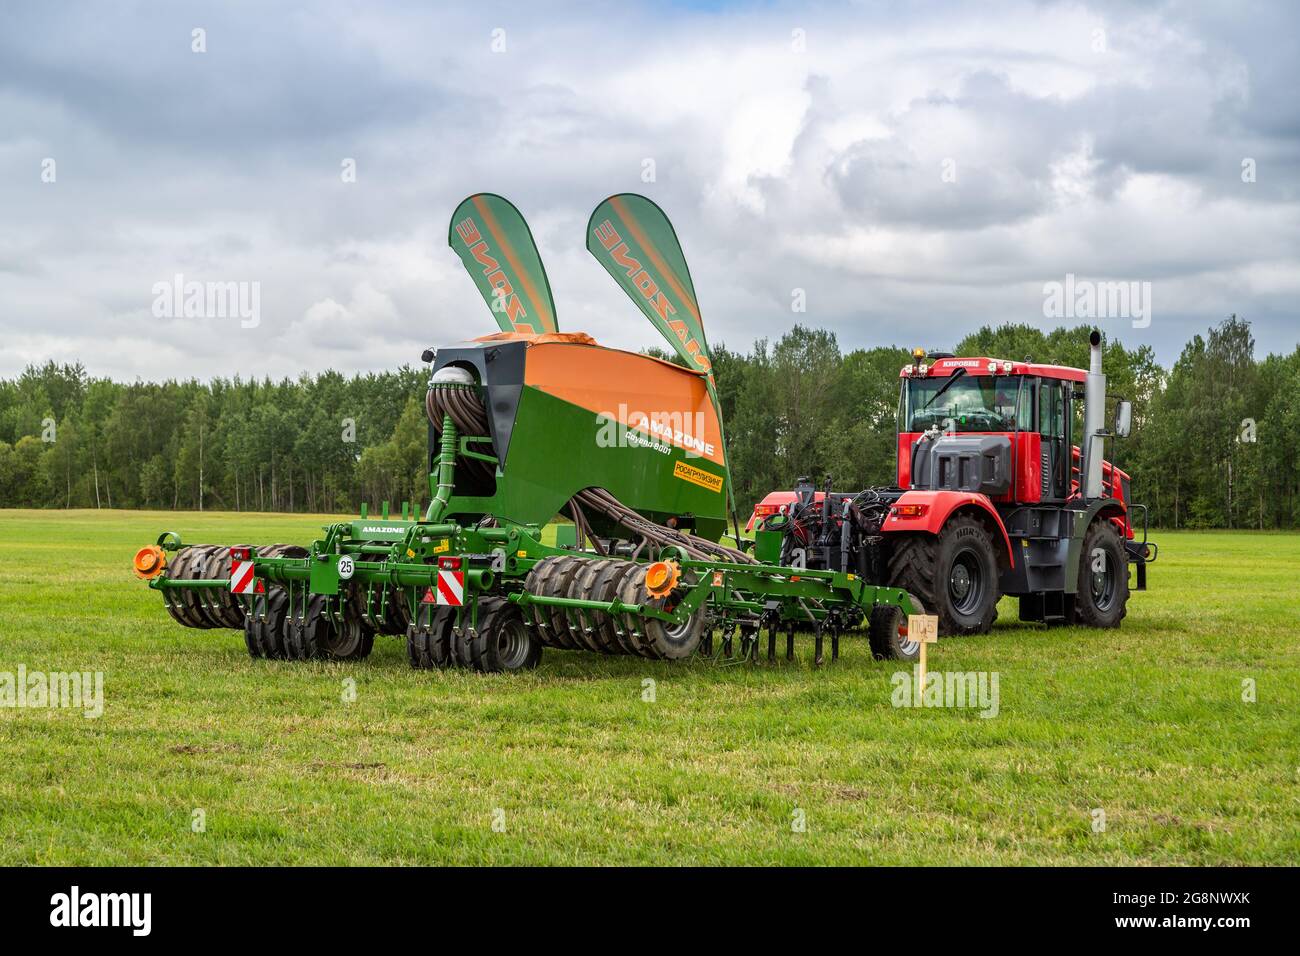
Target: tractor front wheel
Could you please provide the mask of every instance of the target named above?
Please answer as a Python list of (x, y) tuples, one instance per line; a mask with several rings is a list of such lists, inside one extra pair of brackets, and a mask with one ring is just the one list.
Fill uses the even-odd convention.
[(1075, 616), (1079, 623), (1086, 626), (1102, 628), (1117, 628), (1125, 616), (1128, 596), (1128, 572), (1127, 559), (1119, 533), (1111, 521), (1103, 518), (1095, 521), (1085, 535), (1080, 561), (1078, 585), (1075, 602)]
[(972, 515), (959, 515), (947, 522), (939, 535), (917, 534), (897, 537), (889, 565), (891, 586), (901, 588), (916, 596), (939, 617), (940, 634), (978, 634), (988, 632), (996, 616), (996, 606), (999, 599), (998, 564), (992, 537), (984, 524)]

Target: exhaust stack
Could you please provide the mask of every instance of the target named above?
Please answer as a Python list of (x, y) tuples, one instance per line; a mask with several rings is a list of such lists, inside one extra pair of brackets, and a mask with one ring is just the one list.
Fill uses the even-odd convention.
[(1082, 489), (1085, 499), (1094, 499), (1102, 496), (1102, 466), (1104, 455), (1106, 380), (1102, 367), (1101, 335), (1097, 329), (1090, 333), (1090, 365), (1085, 386), (1084, 441), (1081, 449), (1084, 468)]

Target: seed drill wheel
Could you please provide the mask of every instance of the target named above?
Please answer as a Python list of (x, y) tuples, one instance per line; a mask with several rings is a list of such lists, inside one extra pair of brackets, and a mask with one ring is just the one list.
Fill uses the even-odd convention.
[[(915, 660), (919, 657), (920, 643), (909, 639), (907, 616), (900, 607), (893, 605), (880, 605), (872, 609), (869, 621), (868, 637), (873, 656), (877, 660)], [(915, 597), (912, 603), (917, 606), (920, 613), (924, 613)]]
[(286, 655), (283, 637), (288, 599), (287, 593), (283, 587), (270, 587), (265, 598), (265, 620), (259, 619), (263, 608), (261, 596), (256, 597), (252, 612), (246, 615), (244, 628), (245, 640), (250, 656), (256, 658), (283, 659)]
[[(568, 612), (571, 632), (585, 649), (606, 653), (617, 653), (617, 643), (611, 649), (603, 639), (603, 627), (599, 627), (596, 612), (574, 609)], [(578, 559), (584, 565), (579, 573), (574, 576), (569, 587), (567, 596), (574, 599), (590, 600), (594, 598), (597, 580), (617, 563), (615, 559), (602, 558), (598, 559)]]
[[(529, 589), (532, 593), (556, 597), (568, 597), (572, 581), (583, 570), (590, 559), (574, 556), (560, 556), (555, 559), (556, 563), (547, 573), (542, 581), (540, 590)], [(571, 630), (569, 618), (564, 609), (557, 607), (542, 607), (539, 613), (549, 616), (550, 630), (551, 637), (557, 647), (568, 649), (581, 649), (586, 647)]]
[[(558, 574), (564, 566), (562, 556), (548, 556), (539, 561), (529, 573), (525, 583), (525, 590), (531, 595), (545, 595), (551, 593), (552, 582), (554, 575)], [(537, 636), (544, 646), (557, 647), (566, 647), (555, 630), (550, 608), (535, 606), (531, 612), (535, 618)]]
[[(608, 602), (616, 599), (621, 594), (624, 583), (640, 570), (640, 566), (630, 561), (616, 561), (611, 569), (597, 581), (595, 599)], [(612, 652), (633, 655), (638, 654), (638, 650), (622, 620), (622, 616), (602, 612), (599, 614), (602, 639), (606, 645), (616, 649)]]
[(483, 672), (509, 672), (535, 668), (540, 661), (542, 646), (532, 629), (525, 625), (520, 607), (510, 602), (500, 599), (484, 599), (479, 606), (479, 626), (472, 637), (461, 636), (461, 656), (468, 656), (470, 667)]
[[(706, 610), (702, 605), (683, 622), (675, 625), (658, 619), (629, 613), (623, 615), (630, 638), (641, 656), (672, 660), (690, 657), (700, 645), (705, 630)], [(639, 565), (637, 571), (624, 576), (620, 596), (622, 603), (632, 605), (637, 604), (668, 610), (675, 606), (678, 596), (677, 591), (657, 598), (648, 595), (645, 581), (647, 568)]]
[(454, 612), (452, 608), (421, 605), (418, 619), (407, 628), (406, 635), (406, 644), (408, 660), (411, 666), (418, 669), (445, 668), (454, 664), (451, 647)]
[[(295, 607), (292, 615), (286, 616), (282, 632), (286, 658), (293, 660), (312, 660), (333, 657), (335, 650), (364, 657), (369, 653), (374, 634), (361, 627), (361, 622), (349, 614), (342, 629), (338, 628), (325, 614), (325, 597), (311, 594), (304, 613), (300, 607)], [(371, 635), (369, 642), (357, 633), (358, 629)]]

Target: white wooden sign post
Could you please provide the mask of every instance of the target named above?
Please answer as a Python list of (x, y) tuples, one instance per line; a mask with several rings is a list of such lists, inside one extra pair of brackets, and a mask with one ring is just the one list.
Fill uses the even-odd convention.
[(918, 701), (923, 707), (927, 667), (927, 644), (936, 642), (938, 638), (938, 617), (933, 615), (909, 615), (908, 616), (908, 639), (919, 642), (918, 681)]

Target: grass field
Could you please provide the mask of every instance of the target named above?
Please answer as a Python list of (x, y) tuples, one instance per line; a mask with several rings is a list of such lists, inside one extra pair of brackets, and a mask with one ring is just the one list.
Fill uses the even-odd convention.
[[(1161, 533), (1162, 556), (1119, 632), (1022, 627), (1009, 600), (991, 636), (944, 640), (931, 653), (931, 670), (999, 673), (1000, 712), (988, 719), (969, 709), (897, 709), (891, 706), (893, 663), (872, 661), (861, 636), (850, 637), (840, 663), (814, 672), (808, 638), (795, 665), (672, 664), (548, 650), (538, 671), (522, 676), (412, 671), (397, 639), (381, 637), (363, 665), (250, 661), (237, 631), (183, 629), (128, 569), (133, 550), (170, 528), (190, 542), (310, 542), (324, 517), (0, 510), (0, 672), (103, 671), (105, 708), (98, 720), (74, 710), (0, 708), (0, 864), (760, 863), (807, 864), (1293, 864), (1300, 859), (1300, 536)], [(1245, 679), (1255, 681), (1257, 702), (1242, 701)], [(655, 680), (655, 702), (642, 700), (646, 678)], [(346, 678), (355, 678), (356, 700), (344, 701)], [(1093, 832), (1097, 809), (1105, 812), (1105, 831)]]

